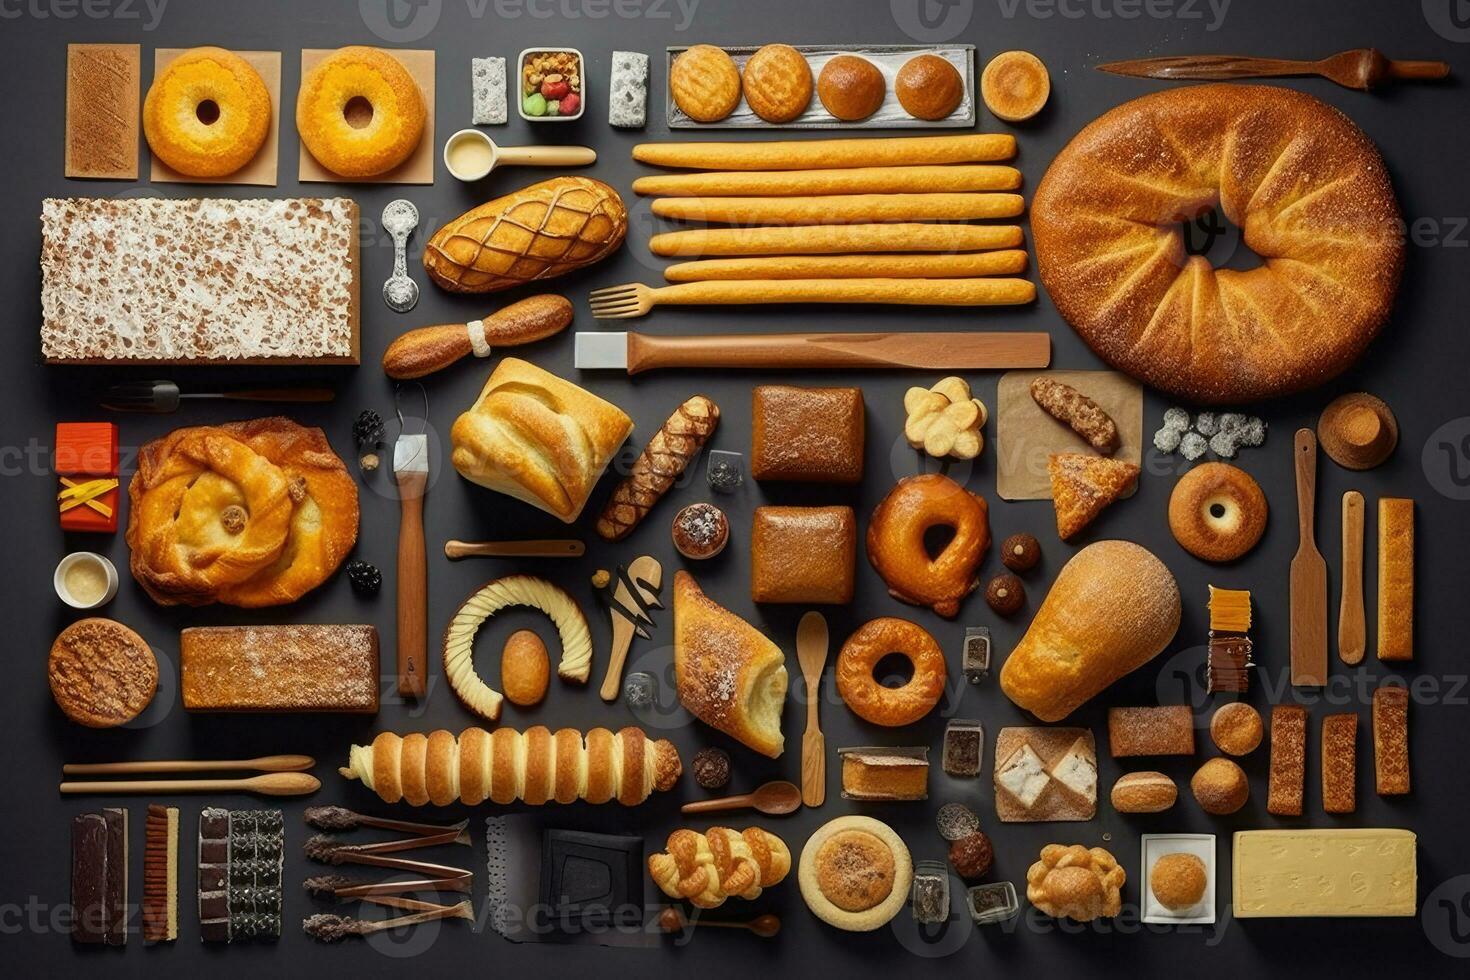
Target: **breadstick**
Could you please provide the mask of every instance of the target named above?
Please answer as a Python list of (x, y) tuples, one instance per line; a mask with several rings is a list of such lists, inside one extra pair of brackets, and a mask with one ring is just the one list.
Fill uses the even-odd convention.
[(793, 170), (986, 162), (1009, 159), (1016, 153), (1016, 139), (1008, 134), (970, 134), (926, 137), (860, 138), (801, 141), (666, 143), (647, 143), (634, 146), (633, 158), (641, 163), (674, 168), (714, 170)]
[(704, 228), (663, 233), (652, 236), (649, 247), (654, 254), (667, 257), (822, 254), (882, 252), (931, 252), (946, 253), (1019, 247), (1024, 239), (1020, 227), (1013, 225), (895, 223), (891, 224), (862, 224), (801, 227)]
[(832, 194), (1006, 191), (1019, 189), (1022, 182), (1021, 173), (1013, 167), (996, 165), (959, 165), (950, 166), (873, 167), (867, 168), (795, 171), (717, 172), (646, 176), (633, 181), (633, 190), (638, 195), (675, 197), (720, 196), (786, 196)]
[(669, 489), (699, 452), (717, 425), (720, 413), (717, 405), (706, 396), (696, 395), (682, 403), (654, 435), (633, 465), (628, 475), (618, 484), (596, 523), (597, 533), (607, 541), (617, 541), (627, 537)]
[(665, 278), (670, 282), (730, 280), (854, 278), (950, 278), (1015, 275), (1025, 271), (1029, 257), (1023, 249), (1002, 251), (923, 255), (888, 254), (884, 255), (787, 256), (717, 259), (678, 263), (665, 268)]
[(1009, 193), (922, 193), (780, 197), (744, 197), (661, 198), (652, 201), (652, 214), (665, 219), (741, 225), (815, 225), (866, 222), (956, 221), (1013, 217), (1023, 213), (1024, 201), (1021, 195)]
[(941, 305), (966, 306), (1019, 305), (1035, 299), (1035, 285), (1025, 279), (1012, 278), (925, 279), (860, 278), (855, 279), (755, 280), (706, 281), (659, 287), (658, 305), (721, 305), (799, 303), (876, 303), (906, 305)]

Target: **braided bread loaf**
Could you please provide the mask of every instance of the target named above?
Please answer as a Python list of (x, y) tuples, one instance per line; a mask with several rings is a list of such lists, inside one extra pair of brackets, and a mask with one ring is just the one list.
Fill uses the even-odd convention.
[(458, 736), (440, 729), (427, 735), (380, 733), (369, 746), (352, 745), (348, 765), (338, 770), (343, 777), (360, 780), (388, 803), (448, 805), (456, 800), (472, 806), (487, 800), (503, 804), (520, 800), (528, 804), (617, 801), (628, 806), (642, 803), (653, 790), (669, 791), (683, 771), (676, 748), (666, 740), (651, 740), (639, 729), (628, 727), (615, 733), (598, 727), (584, 734), (570, 728), (552, 732), (539, 725), (521, 733), (503, 727), (492, 732), (470, 727)]
[(649, 856), (648, 867), (653, 880), (670, 898), (687, 899), (698, 908), (715, 908), (732, 896), (753, 900), (766, 888), (781, 883), (791, 868), (791, 856), (786, 844), (779, 838), (763, 829), (752, 827), (741, 833), (722, 827), (712, 827), (703, 834), (687, 829), (676, 830), (669, 836), (665, 851)]

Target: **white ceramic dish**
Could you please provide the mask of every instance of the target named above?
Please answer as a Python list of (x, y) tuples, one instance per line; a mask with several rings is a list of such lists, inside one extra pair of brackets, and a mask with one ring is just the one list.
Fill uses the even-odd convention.
[[(1142, 922), (1152, 924), (1213, 924), (1216, 920), (1216, 893), (1217, 877), (1215, 836), (1206, 834), (1143, 834), (1141, 840), (1142, 868), (1140, 878), (1142, 893)], [(1151, 867), (1160, 857), (1172, 853), (1186, 853), (1195, 855), (1205, 863), (1207, 882), (1205, 895), (1194, 908), (1178, 912), (1169, 910), (1154, 898), (1149, 877)]]
[[(532, 122), (567, 122), (580, 119), (586, 110), (589, 85), (586, 59), (578, 49), (558, 46), (539, 46), (523, 49), (517, 57), (513, 91), (517, 110), (522, 119)], [(522, 88), (522, 81), (525, 63), (529, 56), (541, 53), (568, 53), (574, 55), (581, 70), (581, 85), (579, 110), (575, 115), (537, 116), (529, 115), (524, 110), (524, 96)]]
[[(85, 551), (71, 553), (64, 557), (56, 568), (53, 577), (53, 584), (58, 597), (67, 605), (78, 610), (88, 610), (100, 608), (110, 602), (116, 595), (119, 584), (119, 576), (116, 568), (110, 560), (99, 554)], [(106, 588), (101, 598), (91, 603), (85, 603), (76, 599), (67, 588), (65, 582), (66, 574), (73, 566), (84, 562), (90, 562), (99, 565), (105, 573), (106, 581)]]

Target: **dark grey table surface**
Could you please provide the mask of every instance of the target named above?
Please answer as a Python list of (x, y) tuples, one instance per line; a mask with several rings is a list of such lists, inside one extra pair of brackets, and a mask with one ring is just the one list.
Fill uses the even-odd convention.
[[(1458, 77), (1470, 74), (1470, 20), (1457, 0), (1385, 3), (1080, 0), (954, 0), (919, 17), (915, 0), (788, 3), (775, 0), (421, 0), (384, 6), (389, 0), (232, 3), (195, 0), (0, 0), (0, 87), (7, 124), (3, 253), (3, 441), (7, 670), (0, 697), (8, 743), (0, 853), (0, 925), (6, 958), (20, 975), (317, 974), (347, 970), (358, 976), (548, 973), (623, 976), (683, 968), (712, 976), (886, 975), (897, 969), (1050, 975), (1156, 974), (1329, 976), (1378, 966), (1449, 975), (1470, 952), (1470, 870), (1464, 839), (1466, 706), (1464, 567), (1470, 440), (1465, 310), (1470, 301), (1464, 176), (1470, 163), (1462, 82), (1359, 94), (1317, 80), (1288, 82), (1346, 111), (1379, 145), (1394, 179), (1412, 242), (1394, 319), (1355, 368), (1320, 390), (1258, 407), (1272, 426), (1267, 443), (1239, 460), (1263, 484), (1275, 513), (1262, 544), (1240, 564), (1212, 568), (1190, 558), (1170, 539), (1163, 511), (1183, 462), (1150, 453), (1140, 491), (1083, 535), (1139, 540), (1169, 564), (1184, 594), (1184, 621), (1169, 650), (1075, 715), (1102, 738), (1106, 705), (1188, 700), (1206, 721), (1210, 702), (1199, 686), (1207, 583), (1254, 590), (1260, 670), (1250, 701), (1309, 700), (1314, 718), (1335, 710), (1368, 715), (1367, 691), (1386, 673), (1415, 681), (1413, 795), (1388, 802), (1372, 793), (1370, 749), (1359, 749), (1359, 812), (1339, 819), (1322, 816), (1313, 745), (1306, 818), (1282, 821), (1264, 813), (1266, 750), (1248, 757), (1252, 802), (1232, 818), (1208, 818), (1187, 798), (1164, 815), (1122, 818), (1104, 801), (1089, 824), (1000, 825), (993, 816), (989, 758), (978, 782), (934, 776), (930, 803), (871, 809), (902, 832), (917, 859), (943, 857), (932, 814), (947, 799), (971, 803), (996, 842), (995, 878), (1019, 882), (1045, 842), (1106, 843), (1128, 871), (1127, 914), (1116, 921), (1066, 929), (1029, 911), (1009, 928), (974, 929), (958, 920), (940, 943), (922, 942), (907, 919), (867, 936), (833, 932), (806, 912), (793, 877), (749, 907), (733, 901), (722, 914), (780, 913), (785, 929), (773, 942), (717, 930), (651, 952), (508, 944), (484, 927), (454, 923), (401, 942), (326, 948), (301, 934), (300, 918), (321, 909), (298, 889), (313, 867), (300, 855), (302, 802), (287, 802), (286, 935), (276, 946), (203, 947), (198, 941), (191, 842), (200, 805), (267, 806), (251, 798), (182, 798), (181, 941), (159, 949), (79, 950), (64, 935), (70, 816), (107, 803), (133, 806), (133, 899), (140, 893), (142, 798), (63, 800), (54, 789), (62, 761), (311, 752), (325, 785), (312, 801), (387, 812), (373, 795), (335, 775), (349, 745), (382, 730), (459, 729), (473, 723), (434, 671), (432, 695), (419, 707), (387, 699), (376, 718), (186, 716), (174, 681), (178, 629), (193, 624), (368, 621), (381, 628), (391, 665), (397, 508), (383, 472), (364, 482), (358, 556), (385, 568), (389, 584), (377, 602), (356, 598), (341, 575), (296, 605), (267, 611), (158, 609), (128, 580), (107, 613), (139, 629), (161, 655), (162, 690), (140, 725), (101, 733), (70, 725), (48, 697), (44, 662), (52, 636), (73, 617), (52, 595), (50, 572), (65, 551), (95, 547), (126, 569), (123, 537), (63, 536), (54, 524), (49, 452), (55, 421), (100, 417), (86, 389), (114, 378), (169, 374), (42, 367), (38, 361), (38, 209), (46, 195), (273, 196), (347, 194), (361, 202), (365, 223), (362, 367), (332, 372), (337, 403), (291, 411), (351, 456), (350, 422), (362, 407), (391, 414), (393, 390), (376, 365), (389, 339), (417, 324), (465, 321), (516, 297), (452, 298), (427, 285), (414, 313), (394, 316), (377, 299), (392, 253), (376, 219), (386, 201), (404, 195), (419, 205), (425, 233), (468, 207), (537, 179), (536, 173), (503, 171), (478, 188), (458, 184), (441, 171), (434, 187), (298, 185), (292, 108), (301, 48), (371, 43), (436, 49), (438, 136), (470, 123), (469, 59), (543, 44), (579, 46), (589, 60), (590, 106), (581, 122), (538, 129), (516, 118), (491, 133), (506, 144), (552, 139), (592, 144), (601, 156), (591, 173), (627, 193), (633, 143), (669, 137), (661, 115), (666, 44), (957, 41), (977, 44), (981, 61), (1003, 49), (1028, 48), (1050, 66), (1054, 93), (1042, 117), (1016, 131), (1028, 190), (1068, 138), (1097, 113), (1163, 84), (1095, 73), (1093, 63), (1137, 56), (1209, 52), (1311, 57), (1371, 43), (1394, 56), (1448, 59)], [(67, 181), (62, 176), (65, 45), (79, 41), (141, 41), (148, 84), (154, 47), (206, 44), (283, 51), (280, 185), (269, 189)], [(1290, 440), (1336, 393), (1369, 389), (1393, 404), (1403, 434), (1389, 463), (1362, 475), (1320, 461), (1319, 532), (1336, 604), (1339, 499), (1346, 488), (1418, 501), (1418, 660), (1401, 668), (1333, 666), (1333, 683), (1319, 696), (1285, 686), (1288, 563), (1296, 546)], [(1238, 829), (1307, 826), (1403, 826), (1418, 833), (1420, 918), (1352, 921), (1233, 920), (1229, 913), (1230, 834)], [(543, 573), (574, 591), (592, 618), (601, 677), (610, 631), (586, 581), (592, 569), (648, 552), (679, 568), (666, 528), (676, 507), (707, 496), (702, 476), (678, 488), (625, 545), (604, 548), (583, 519), (590, 555), (582, 562), (474, 561), (452, 564), (434, 554), (445, 539), (564, 534), (553, 518), (469, 484), (445, 467), (441, 439), (427, 505), (431, 635), (436, 635), (463, 596), (487, 578), (517, 569)], [(855, 491), (749, 484), (726, 504), (736, 536), (727, 554), (694, 570), (714, 598), (760, 625), (787, 650), (793, 679), (796, 607), (755, 608), (749, 599), (746, 537), (753, 506), (765, 502), (848, 502), (865, 517), (896, 479), (921, 467), (901, 438), (901, 392), (931, 375), (784, 376), (794, 384), (861, 383), (868, 405), (867, 479)], [(636, 325), (661, 334), (782, 329), (1032, 329), (1052, 332), (1055, 367), (1099, 366), (1044, 296), (1030, 308), (1008, 310), (794, 309), (660, 312)], [(765, 377), (714, 372), (626, 377), (573, 372), (571, 333), (523, 352), (622, 406), (636, 419), (639, 445), (689, 393), (710, 394), (725, 412), (712, 447), (748, 452), (750, 387)], [(1168, 831), (1217, 834), (1218, 924), (1194, 930), (1139, 925), (1139, 834)], [(829, 744), (938, 744), (946, 717), (980, 717), (988, 732), (1026, 721), (991, 682), (953, 691), (937, 711), (912, 730), (876, 731), (857, 720), (828, 688), (823, 717)], [(912, 616), (940, 637), (956, 673), (964, 625), (989, 624), (1002, 659), (1029, 619), (999, 620), (974, 596), (953, 623), (895, 603), (863, 560), (854, 603), (827, 611), (835, 644), (873, 615)], [(786, 756), (766, 761), (670, 711), (644, 724), (674, 739), (686, 760), (706, 743), (733, 748), (736, 790), (776, 777), (797, 778), (804, 705), (793, 695), (785, 712)], [(1006, 504), (995, 497), (992, 451), (957, 475), (990, 501), (995, 536), (1031, 529), (1043, 540), (1044, 565), (1027, 580), (1032, 611), (1073, 548), (1057, 543), (1049, 503)], [(641, 833), (651, 852), (679, 825), (678, 803), (702, 795), (690, 779), (638, 809), (576, 807), (530, 811), (545, 825)], [(645, 203), (629, 200), (636, 218), (626, 247), (609, 261), (554, 284), (578, 304), (577, 327), (591, 328), (585, 293), (597, 286), (658, 277), (645, 243), (654, 226)], [(647, 131), (615, 131), (605, 124), (609, 56), (615, 48), (649, 52), (654, 69)], [(543, 707), (505, 712), (505, 725), (620, 726), (635, 721), (623, 704), (605, 705), (593, 691), (556, 683)], [(465, 363), (427, 381), (432, 428), (441, 438), (485, 381), (487, 364)], [(179, 425), (240, 417), (239, 410), (210, 405), (168, 417), (121, 417), (122, 445), (132, 448)], [(818, 824), (860, 808), (838, 799), (834, 770), (824, 808), (760, 822), (799, 850)], [(186, 382), (294, 381), (320, 372), (246, 369), (171, 371)], [(671, 631), (666, 611), (653, 640), (635, 645), (633, 666), (668, 669)], [(484, 632), (480, 668), (493, 673), (500, 639), (534, 618), (508, 615)], [(1162, 765), (1182, 783), (1211, 750), (1205, 739), (1196, 758)], [(1144, 414), (1151, 433), (1167, 403), (1150, 392)], [(997, 376), (977, 375), (977, 394), (993, 406)], [(1121, 769), (1100, 752), (1103, 795)], [(982, 114), (980, 129), (1012, 131)]]

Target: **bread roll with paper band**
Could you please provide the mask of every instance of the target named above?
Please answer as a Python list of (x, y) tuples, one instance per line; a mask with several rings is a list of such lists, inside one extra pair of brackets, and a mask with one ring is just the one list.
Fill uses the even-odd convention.
[(645, 196), (668, 197), (773, 196), (957, 192), (1016, 191), (1022, 184), (1020, 170), (1006, 165), (976, 164), (948, 166), (869, 167), (845, 169), (792, 171), (735, 171), (653, 175), (637, 178), (632, 185), (634, 193)]
[(799, 170), (988, 162), (1010, 159), (1016, 154), (1016, 139), (1010, 134), (968, 134), (947, 136), (837, 139), (808, 141), (647, 143), (634, 146), (633, 159), (652, 166), (718, 171)]
[(369, 746), (352, 745), (347, 766), (338, 769), (343, 777), (361, 781), (387, 803), (445, 806), (457, 801), (474, 806), (486, 799), (503, 804), (520, 800), (533, 806), (548, 802), (569, 803), (581, 799), (598, 804), (615, 798), (628, 807), (643, 802), (654, 791), (668, 791), (683, 771), (676, 748), (667, 740), (650, 740), (639, 728), (625, 728), (616, 733), (596, 728), (585, 734), (567, 728), (554, 733), (540, 726), (525, 731), (468, 729), (457, 738), (447, 731), (401, 736), (388, 732), (380, 733)]
[(655, 234), (650, 240), (650, 251), (662, 257), (769, 255), (822, 255), (844, 253), (909, 252), (951, 253), (981, 250), (1018, 248), (1024, 243), (1020, 227), (1012, 225), (913, 223), (835, 225), (791, 227), (701, 228)]
[(688, 197), (660, 198), (652, 201), (651, 210), (655, 216), (671, 220), (741, 225), (818, 225), (875, 222), (959, 221), (1016, 217), (1024, 211), (1024, 200), (1019, 194), (988, 192), (984, 193), (913, 193), (775, 197)]
[(1058, 722), (1120, 678), (1148, 662), (1167, 646), (1177, 632), (1181, 615), (1180, 593), (1174, 577), (1159, 559), (1139, 545), (1124, 541), (1101, 541), (1083, 548), (1065, 564), (1027, 631), (1002, 668), (1000, 679), (1002, 690), (1012, 702), (1046, 722)]
[(448, 324), (411, 330), (394, 340), (384, 353), (382, 363), (385, 375), (398, 380), (416, 379), (438, 371), (471, 354), (479, 358), (489, 357), (497, 348), (531, 343), (554, 335), (567, 327), (573, 319), (573, 305), (563, 296), (551, 294), (530, 297), (507, 306), (481, 319), (462, 324)]
[(1023, 250), (1001, 250), (989, 252), (925, 255), (880, 255), (780, 256), (702, 260), (672, 264), (664, 269), (664, 276), (668, 282), (687, 282), (729, 280), (854, 278), (960, 278), (1017, 275), (1026, 271), (1028, 256)]

